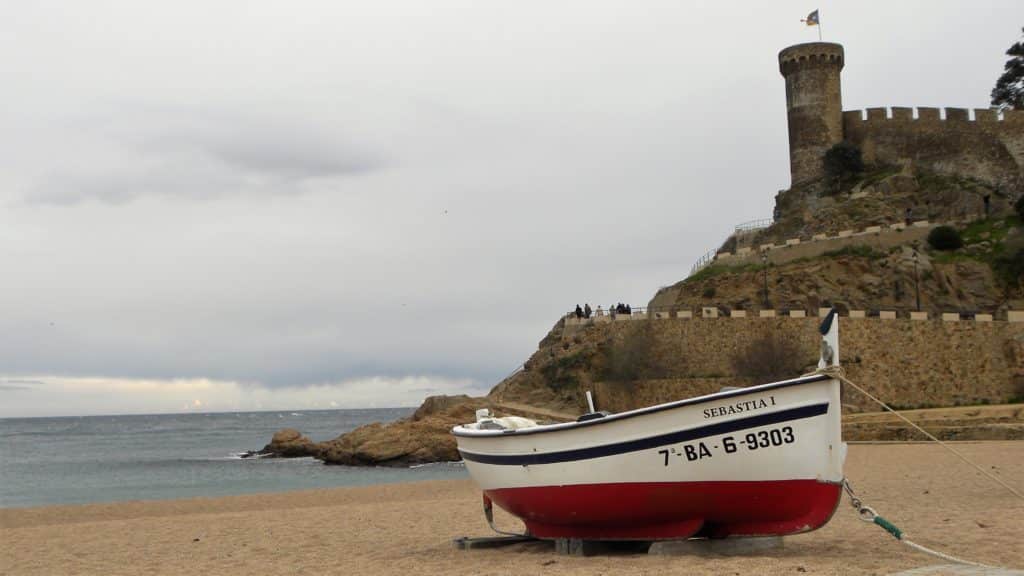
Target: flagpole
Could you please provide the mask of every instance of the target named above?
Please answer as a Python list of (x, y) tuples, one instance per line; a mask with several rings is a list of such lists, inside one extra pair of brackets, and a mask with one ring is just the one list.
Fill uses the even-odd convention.
[(819, 32), (819, 42), (822, 42), (822, 29), (820, 13), (820, 8), (818, 11), (818, 20), (817, 25)]

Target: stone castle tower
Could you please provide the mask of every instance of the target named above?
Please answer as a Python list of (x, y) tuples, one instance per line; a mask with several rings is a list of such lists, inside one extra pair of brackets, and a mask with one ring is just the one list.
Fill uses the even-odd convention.
[(844, 65), (844, 48), (836, 43), (813, 42), (791, 46), (781, 51), (778, 57), (781, 72), (785, 79), (791, 172), (793, 185), (800, 184), (823, 176), (822, 156), (833, 145), (843, 140), (843, 121), (841, 95), (840, 73)]
[(792, 186), (813, 182), (824, 176), (823, 154), (833, 145), (845, 140), (860, 148), (866, 164), (880, 166), (903, 166), (977, 180), (995, 189), (1009, 199), (1024, 195), (1024, 110), (1005, 110), (921, 107), (883, 107), (846, 111), (842, 109), (840, 75), (845, 63), (844, 47), (834, 43), (813, 42), (791, 46), (778, 53), (780, 72), (785, 79)]

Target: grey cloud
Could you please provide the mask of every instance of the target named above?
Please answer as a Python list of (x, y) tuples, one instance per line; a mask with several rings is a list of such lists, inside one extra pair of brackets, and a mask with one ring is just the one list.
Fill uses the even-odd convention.
[(306, 193), (318, 181), (357, 176), (383, 169), (388, 163), (379, 154), (343, 135), (341, 128), (321, 127), (300, 119), (266, 119), (257, 114), (245, 115), (203, 110), (199, 111), (167, 111), (155, 114), (108, 116), (82, 121), (83, 133), (101, 153), (101, 158), (87, 167), (56, 167), (32, 186), (26, 196), (29, 203), (68, 205), (90, 200), (108, 204), (125, 204), (143, 196), (156, 195), (196, 200), (241, 194), (291, 195)]
[(0, 391), (12, 391), (29, 390), (46, 384), (44, 382), (37, 380), (13, 379), (0, 379)]
[(249, 173), (261, 173), (285, 180), (300, 180), (362, 174), (381, 168), (382, 162), (377, 158), (352, 146), (306, 135), (268, 132), (263, 134), (240, 134), (229, 139), (209, 142), (207, 148), (210, 154), (227, 164)]

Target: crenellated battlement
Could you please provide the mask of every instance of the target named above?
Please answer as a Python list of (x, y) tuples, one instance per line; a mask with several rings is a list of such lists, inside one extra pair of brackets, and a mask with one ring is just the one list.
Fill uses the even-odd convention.
[(833, 66), (841, 69), (844, 64), (844, 50), (840, 44), (816, 42), (795, 45), (782, 50), (778, 56), (781, 73), (786, 76), (798, 69), (825, 66)]
[(912, 164), (938, 173), (974, 178), (1012, 195), (1024, 192), (1024, 111), (1010, 110), (922, 107), (876, 107), (842, 112), (843, 138), (861, 148), (865, 162), (869, 164), (900, 165)]
[(943, 128), (956, 128), (963, 124), (1024, 126), (1024, 111), (1018, 110), (972, 109), (952, 107), (941, 108), (933, 107), (897, 107), (874, 107), (863, 110), (851, 110), (843, 112), (843, 125), (879, 123), (910, 123), (918, 125), (932, 125)]

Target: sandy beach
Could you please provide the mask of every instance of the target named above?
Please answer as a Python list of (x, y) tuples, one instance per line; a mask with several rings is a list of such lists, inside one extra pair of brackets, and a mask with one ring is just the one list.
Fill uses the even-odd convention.
[[(859, 521), (845, 496), (831, 523), (816, 532), (785, 538), (784, 548), (745, 557), (694, 557), (612, 554), (594, 557), (556, 556), (550, 543), (536, 542), (489, 550), (459, 551), (450, 544), (453, 537), (491, 535), (480, 510), (480, 496), (472, 482), (459, 480), (320, 490), (222, 498), (44, 507), (0, 510), (0, 574), (539, 574), (887, 574), (946, 562), (912, 551), (876, 526)], [(850, 481), (865, 501), (919, 543), (982, 563), (1024, 569), (1024, 503), (935, 445), (917, 444), (851, 445), (846, 470)], [(1024, 490), (1024, 442), (957, 443), (956, 448), (1019, 488)], [(510, 529), (519, 527), (513, 518), (501, 514), (499, 524)]]

